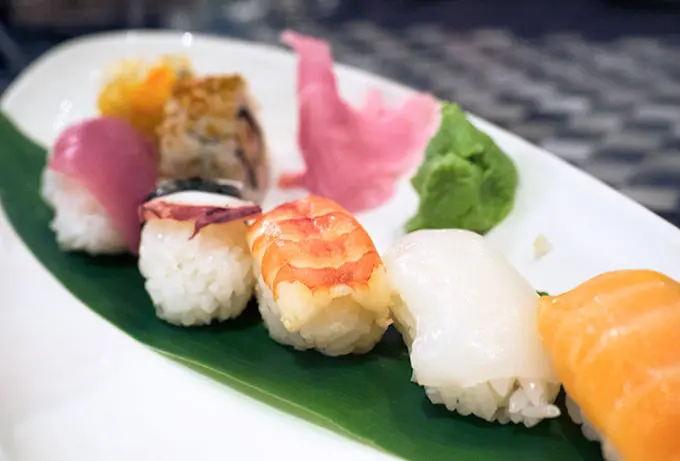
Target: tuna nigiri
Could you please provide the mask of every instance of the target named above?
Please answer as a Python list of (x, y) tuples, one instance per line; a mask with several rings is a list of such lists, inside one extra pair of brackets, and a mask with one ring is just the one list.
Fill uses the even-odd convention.
[(538, 305), (538, 324), (545, 346), (551, 355), (557, 372), (570, 399), (567, 405), (573, 420), (583, 424), (584, 434), (591, 439), (602, 439), (604, 456), (609, 460), (620, 459), (627, 461), (680, 461), (680, 329), (680, 283), (651, 270), (623, 270), (602, 274), (559, 296), (541, 298)]
[(531, 427), (543, 419), (557, 417), (561, 413), (553, 402), (559, 390), (559, 381), (542, 346), (536, 324), (536, 308), (537, 294), (527, 280), (494, 248), (481, 236), (470, 231), (447, 229), (417, 231), (401, 238), (383, 255), (388, 276), (399, 298), (393, 307), (396, 325), (409, 348), (414, 381), (425, 387), (428, 396), (434, 404), (443, 404), (450, 410), (466, 415), (472, 414), (489, 421), (521, 423)]
[(62, 132), (51, 151), (43, 174), (41, 192), (44, 199), (54, 209), (55, 215), (50, 227), (55, 231), (58, 243), (64, 250), (83, 251), (93, 254), (137, 253), (139, 244), (140, 232), (137, 210), (149, 193), (154, 189), (157, 173), (153, 147), (144, 136), (125, 120), (114, 117), (93, 118), (73, 125)]
[(389, 107), (383, 100), (382, 94), (376, 90), (371, 93), (362, 108), (355, 108), (342, 99), (333, 70), (331, 50), (323, 41), (288, 31), (282, 35), (282, 40), (295, 49), (299, 56), (297, 84), (299, 120), (298, 142), (305, 164), (305, 171), (285, 174), (278, 183), (282, 187), (302, 187), (314, 194), (332, 199), (351, 212), (367, 210), (383, 204), (394, 194), (397, 182), (401, 176), (416, 166), (423, 157), (425, 146), (433, 133), (439, 112), (439, 105), (430, 94), (418, 94), (406, 99), (400, 107)]
[(247, 236), (258, 279), (257, 293), (260, 312), (272, 338), (300, 350), (314, 348), (329, 356), (368, 352), (380, 339), (390, 323), (389, 308), (391, 293), (382, 260), (368, 234), (350, 213), (331, 200), (310, 196), (278, 207), (258, 217), (250, 228)]

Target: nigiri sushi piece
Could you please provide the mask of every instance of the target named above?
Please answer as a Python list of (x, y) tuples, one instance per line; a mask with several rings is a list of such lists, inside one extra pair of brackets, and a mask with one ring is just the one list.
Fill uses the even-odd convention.
[(425, 388), (429, 400), (464, 415), (474, 415), (489, 421), (522, 423), (529, 428), (544, 419), (558, 417), (561, 412), (553, 403), (559, 391), (560, 384), (541, 342), (536, 325), (536, 305), (538, 296), (533, 288), (507, 260), (480, 235), (466, 230), (420, 230), (402, 237), (383, 256), (390, 282), (399, 296), (392, 309), (397, 327), (408, 346), (413, 373), (412, 380)]
[(567, 407), (572, 418), (581, 425), (586, 437), (602, 441), (603, 453), (606, 459), (631, 461), (680, 460), (680, 339), (680, 283), (660, 273), (649, 270), (622, 270), (601, 274), (558, 296), (544, 296), (538, 302), (538, 328), (568, 396)]
[(160, 183), (158, 189), (139, 210), (143, 226), (138, 262), (140, 271), (145, 278), (145, 287), (155, 306), (158, 317), (172, 324), (183, 326), (205, 325), (215, 320), (222, 321), (236, 317), (242, 313), (252, 296), (255, 281), (252, 268), (252, 261), (246, 241), (247, 219), (261, 212), (259, 205), (240, 199), (240, 187), (230, 182), (193, 179), (182, 181), (165, 181)]
[(171, 96), (174, 85), (180, 80), (193, 77), (194, 73), (191, 63), (187, 57), (179, 55), (164, 55), (153, 61), (140, 58), (134, 59), (125, 59), (118, 62), (105, 72), (104, 84), (97, 101), (99, 112), (102, 116), (115, 116), (126, 120), (155, 143), (157, 126), (163, 121), (165, 105)]
[(130, 123), (115, 117), (102, 117), (85, 120), (68, 127), (60, 135), (49, 153), (41, 184), (41, 196), (56, 214), (50, 224), (61, 248), (68, 251), (82, 251), (92, 254), (138, 253), (140, 232), (137, 210), (154, 187), (157, 177), (153, 146)]
[(371, 92), (362, 107), (353, 107), (341, 97), (333, 67), (332, 53), (328, 44), (318, 39), (287, 31), (281, 37), (282, 41), (293, 48), (298, 53), (297, 84), (299, 121), (298, 126), (298, 143), (305, 165), (303, 171), (287, 172), (278, 180), (281, 188), (303, 188), (313, 194), (330, 198), (352, 212), (368, 210), (386, 203), (395, 193), (398, 180), (406, 173), (417, 166), (423, 158), (426, 145), (436, 128), (441, 106), (430, 94), (414, 94), (398, 106), (390, 107), (377, 89)]
[(265, 324), (274, 340), (301, 350), (313, 348), (328, 356), (367, 353), (378, 342), (391, 322), (389, 308), (391, 293), (382, 261), (369, 235), (350, 213), (331, 200), (313, 196), (284, 204), (256, 218), (248, 232), (248, 241), (254, 260), (259, 308)]
[(265, 137), (257, 115), (257, 107), (244, 79), (238, 75), (220, 75), (201, 78), (183, 79), (174, 86), (171, 97), (166, 105), (163, 121), (158, 129), (160, 159), (159, 168), (162, 177), (172, 179), (185, 179), (193, 177), (233, 179), (243, 183), (243, 194), (246, 199), (261, 203), (269, 187), (270, 175), (269, 157)]

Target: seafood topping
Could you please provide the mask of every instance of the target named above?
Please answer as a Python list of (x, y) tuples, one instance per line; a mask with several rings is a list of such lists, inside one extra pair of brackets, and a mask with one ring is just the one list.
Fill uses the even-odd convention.
[(567, 404), (572, 419), (583, 424), (582, 429), (587, 438), (602, 439), (604, 456), (617, 453), (616, 459), (629, 461), (680, 460), (680, 445), (677, 438), (680, 433), (680, 357), (677, 340), (680, 329), (680, 283), (661, 273), (651, 270), (617, 270), (598, 275), (559, 295), (542, 297), (538, 303), (538, 329), (567, 395), (573, 402)]
[(249, 230), (251, 251), (254, 257), (262, 261), (262, 275), (276, 297), (279, 284), (296, 280), (313, 291), (324, 291), (338, 285), (364, 287), (370, 282), (376, 270), (382, 268), (382, 261), (369, 236), (352, 215), (332, 201), (321, 197), (311, 196), (281, 205), (258, 218)]
[(142, 222), (158, 219), (166, 219), (178, 221), (194, 222), (194, 232), (191, 237), (192, 238), (203, 228), (211, 224), (222, 223), (239, 220), (245, 220), (262, 212), (260, 206), (252, 202), (245, 201), (229, 195), (197, 190), (186, 190), (154, 198), (144, 204), (140, 210), (140, 218)]

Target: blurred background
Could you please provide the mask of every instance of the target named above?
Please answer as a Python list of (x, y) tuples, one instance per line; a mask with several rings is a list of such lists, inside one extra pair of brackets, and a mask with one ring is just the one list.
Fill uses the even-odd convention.
[(449, 100), (540, 145), (589, 172), (680, 226), (680, 0), (323, 0), (0, 0), (0, 92), (28, 63), (59, 42), (90, 32), (130, 28), (168, 28), (225, 35), (278, 45), (278, 35), (284, 27), (330, 40), (337, 61), (368, 69)]

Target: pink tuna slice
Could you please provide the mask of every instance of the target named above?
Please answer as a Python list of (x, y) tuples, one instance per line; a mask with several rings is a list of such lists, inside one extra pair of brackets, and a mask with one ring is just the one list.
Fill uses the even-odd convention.
[(362, 108), (356, 109), (341, 99), (333, 69), (332, 55), (329, 46), (320, 40), (288, 31), (282, 34), (282, 41), (292, 47), (299, 54), (297, 83), (299, 120), (298, 142), (306, 168), (304, 172), (283, 174), (279, 181), (279, 188), (302, 187), (314, 194), (330, 198), (352, 212), (364, 211), (382, 205), (395, 193), (397, 180), (421, 161), (425, 147), (434, 131), (439, 112), (439, 103), (429, 94), (418, 94), (409, 98), (399, 108), (389, 108), (385, 104), (381, 93), (376, 90), (370, 93)]
[(130, 252), (137, 255), (141, 232), (138, 215), (138, 208), (149, 194), (153, 191), (157, 177), (154, 148), (147, 139), (124, 120), (113, 117), (103, 117), (91, 119), (72, 125), (62, 132), (55, 144), (49, 160), (49, 168), (63, 174), (82, 185), (102, 206), (109, 216), (113, 225), (122, 235)]

